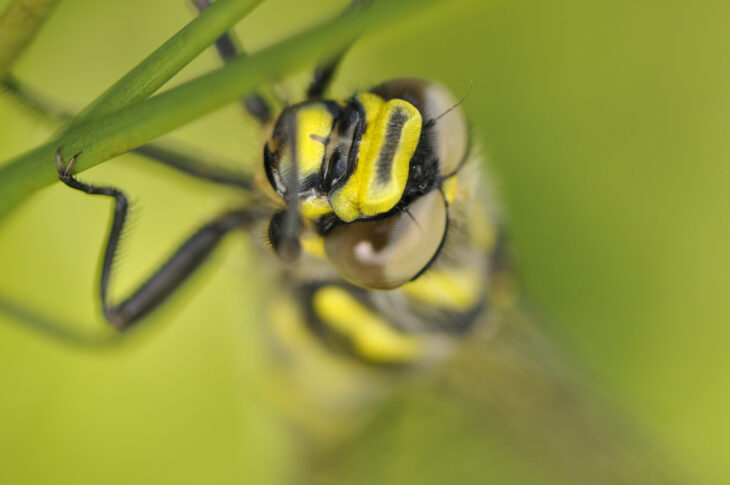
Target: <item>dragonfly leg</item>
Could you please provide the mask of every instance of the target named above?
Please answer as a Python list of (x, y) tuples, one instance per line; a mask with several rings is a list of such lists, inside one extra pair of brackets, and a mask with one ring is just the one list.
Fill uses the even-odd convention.
[(108, 296), (108, 290), (112, 275), (114, 258), (120, 243), (129, 208), (128, 198), (122, 190), (111, 186), (98, 186), (79, 181), (72, 174), (73, 165), (80, 154), (75, 155), (64, 165), (59, 148), (56, 154), (56, 163), (60, 180), (69, 187), (91, 195), (100, 195), (110, 197), (115, 200), (114, 214), (103, 257), (99, 287), (99, 293), (105, 318), (115, 327), (120, 330), (125, 330), (157, 307), (187, 280), (207, 258), (226, 234), (234, 229), (247, 227), (257, 220), (259, 214), (247, 209), (243, 209), (228, 211), (202, 226), (195, 232), (145, 281), (130, 295), (118, 303), (110, 303)]
[[(262, 124), (268, 123), (272, 117), (272, 108), (266, 100), (261, 94), (255, 93), (241, 99), (242, 106)], [(239, 41), (233, 32), (228, 31), (217, 39), (215, 45), (219, 56), (224, 64), (239, 56), (246, 55)], [(210, 0), (190, 0), (200, 13), (210, 6)]]
[(206, 181), (250, 191), (253, 190), (254, 185), (250, 177), (235, 170), (223, 168), (222, 163), (210, 163), (205, 160), (200, 160), (206, 156), (189, 155), (182, 147), (176, 147), (171, 144), (150, 143), (131, 150), (135, 153), (160, 163), (185, 174)]
[[(321, 98), (329, 87), (336, 71), (346, 53), (349, 49), (351, 45), (347, 45), (342, 50), (338, 52), (332, 57), (321, 62), (314, 70), (313, 77), (307, 90), (307, 98), (312, 99)], [(362, 8), (370, 2), (370, 0), (353, 0), (342, 14), (345, 15), (354, 10)]]
[(345, 49), (337, 54), (334, 58), (326, 62), (321, 63), (314, 69), (313, 77), (307, 90), (307, 98), (312, 99), (321, 98), (330, 85), (338, 66), (345, 54), (347, 49)]

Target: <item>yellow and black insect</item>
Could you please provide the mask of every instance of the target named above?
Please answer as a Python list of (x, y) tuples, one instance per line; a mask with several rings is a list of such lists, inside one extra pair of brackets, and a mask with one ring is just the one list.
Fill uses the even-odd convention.
[[(118, 303), (108, 296), (116, 255), (129, 210), (129, 199), (119, 187), (91, 185), (72, 175), (77, 154), (70, 157), (60, 147), (55, 160), (60, 180), (72, 189), (115, 199), (114, 214), (101, 265), (99, 292), (104, 318), (121, 332), (133, 327), (165, 300), (202, 264), (225, 235), (236, 228), (262, 232), (283, 264), (283, 278), (298, 306), (303, 324), (333, 350), (373, 364), (408, 364), (443, 353), (451, 335), (463, 333), (484, 310), (492, 270), (501, 262), (497, 216), (485, 203), (490, 189), (477, 186), (480, 160), (459, 102), (442, 85), (417, 78), (392, 80), (344, 99), (329, 99), (325, 94), (344, 52), (317, 68), (304, 101), (285, 108), (275, 117), (269, 101), (256, 93), (243, 101), (247, 109), (269, 134), (261, 152), (259, 176), (250, 178), (219, 170), (201, 170), (182, 162), (177, 154), (145, 146), (138, 152), (209, 181), (237, 187), (254, 196), (252, 203), (228, 211), (199, 228), (142, 285)], [(227, 35), (216, 43), (223, 60), (236, 54), (235, 42)]]
[[(502, 269), (503, 259), (498, 215), (489, 201), (491, 188), (479, 185), (481, 159), (458, 99), (437, 82), (419, 79), (391, 80), (339, 100), (325, 95), (344, 52), (316, 68), (304, 101), (286, 107), (276, 115), (269, 99), (254, 94), (242, 101), (247, 111), (259, 121), (265, 133), (255, 176), (251, 177), (194, 163), (178, 152), (149, 144), (134, 151), (198, 178), (239, 189), (249, 196), (245, 205), (232, 208), (194, 231), (152, 275), (120, 302), (110, 297), (116, 259), (129, 213), (129, 199), (120, 187), (94, 185), (76, 178), (73, 172), (77, 155), (58, 148), (55, 161), (60, 181), (78, 191), (114, 199), (114, 212), (101, 262), (98, 296), (104, 318), (121, 333), (136, 328), (192, 276), (226, 235), (238, 229), (267, 236), (261, 248), (267, 270), (276, 269), (284, 290), (272, 296), (266, 324), (278, 351), (281, 372), (273, 385), (286, 387), (285, 405), (294, 404), (285, 415), (312, 431), (330, 433), (333, 421), (353, 423), (353, 407), (356, 413), (383, 389), (381, 377), (391, 375), (382, 369), (413, 367), (439, 360), (485, 314), (494, 274)], [(78, 336), (37, 315), (10, 307), (10, 312), (51, 333), (72, 339)], [(224, 61), (237, 53), (229, 34), (215, 44)], [(8, 78), (4, 87), (32, 106), (39, 106), (23, 88)], [(0, 310), (10, 306), (0, 300)]]
[[(129, 328), (170, 295), (205, 259), (228, 230), (254, 227), (263, 217), (268, 217), (268, 240), (281, 260), (307, 268), (296, 291), (311, 328), (329, 339), (342, 341), (355, 356), (372, 362), (401, 364), (426, 355), (432, 336), (466, 330), (483, 307), (495, 232), (485, 211), (474, 210), (474, 156), (463, 114), (449, 91), (434, 82), (412, 79), (389, 81), (345, 100), (332, 100), (315, 97), (284, 109), (273, 124), (272, 136), (263, 148), (262, 167), (267, 178), (258, 180), (262, 192), (281, 207), (270, 216), (250, 206), (230, 211), (203, 226), (142, 286), (119, 304), (111, 304), (106, 296), (115, 255), (128, 211), (127, 197), (119, 188), (94, 186), (77, 180), (72, 174), (74, 158), (64, 165), (59, 151), (57, 162), (60, 180), (77, 191), (116, 198), (115, 213), (102, 264), (100, 294), (105, 318), (121, 331)], [(319, 91), (324, 80), (320, 75), (310, 93)], [(225, 174), (213, 174), (220, 182), (233, 183)]]
[(275, 251), (286, 261), (298, 255), (301, 246), (303, 263), (324, 265), (299, 291), (311, 327), (330, 340), (343, 342), (354, 355), (372, 362), (391, 363), (406, 362), (426, 355), (433, 336), (466, 330), (483, 307), (489, 268), (489, 249), (470, 226), (478, 226), (482, 232), (490, 223), (484, 212), (471, 211), (474, 199), (474, 176), (466, 122), (452, 95), (437, 83), (414, 79), (391, 80), (344, 101), (313, 99), (285, 109), (275, 123), (271, 140), (264, 146), (264, 167), (269, 185), (287, 206), (272, 216), (267, 234)]
[[(634, 475), (635, 448), (596, 411), (552, 363), (531, 333), (532, 328), (508, 317), (497, 333), (472, 331), (510, 303), (512, 289), (501, 224), (492, 189), (480, 175), (482, 160), (459, 102), (447, 89), (432, 80), (393, 79), (343, 99), (332, 99), (325, 94), (342, 54), (317, 68), (304, 100), (275, 113), (266, 98), (254, 94), (243, 101), (248, 112), (259, 120), (266, 134), (258, 162), (259, 174), (249, 177), (192, 163), (178, 152), (151, 144), (135, 151), (204, 180), (235, 187), (249, 195), (246, 204), (231, 209), (200, 227), (141, 285), (119, 303), (108, 297), (116, 256), (129, 211), (129, 200), (121, 188), (93, 185), (74, 178), (75, 155), (58, 150), (55, 162), (61, 182), (81, 192), (114, 198), (114, 214), (101, 265), (99, 297), (105, 319), (121, 332), (135, 328), (189, 279), (228, 233), (241, 229), (267, 236), (261, 248), (266, 270), (275, 269), (283, 290), (272, 296), (266, 325), (280, 354), (272, 387), (281, 387), (287, 417), (337, 447), (336, 434), (356, 426), (364, 408), (403, 369), (419, 368), (452, 355), (449, 391), (458, 400), (476, 403), (480, 420), (489, 421), (489, 432), (500, 432), (526, 457), (539, 457), (567, 483), (585, 483), (597, 476)], [(51, 333), (68, 338), (75, 337), (48, 320), (0, 300), (0, 309)], [(236, 54), (235, 43), (226, 35), (216, 43), (223, 60)], [(38, 106), (10, 77), (2, 81), (6, 89)], [(450, 353), (455, 343), (465, 343), (461, 354)], [(656, 482), (652, 480), (614, 481), (618, 483)]]

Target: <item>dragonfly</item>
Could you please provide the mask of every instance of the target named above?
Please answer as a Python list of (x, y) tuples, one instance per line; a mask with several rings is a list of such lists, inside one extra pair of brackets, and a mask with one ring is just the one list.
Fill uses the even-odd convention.
[[(257, 174), (251, 177), (191, 162), (184, 153), (152, 144), (138, 148), (138, 153), (197, 178), (241, 190), (249, 199), (245, 205), (231, 208), (195, 230), (150, 277), (118, 302), (110, 297), (116, 260), (129, 213), (129, 198), (122, 187), (92, 184), (74, 174), (74, 164), (83, 153), (68, 153), (59, 147), (54, 161), (60, 182), (73, 190), (115, 202), (112, 221), (102, 255), (97, 291), (104, 319), (121, 335), (144, 325), (156, 311), (193, 277), (227, 235), (240, 230), (267, 234), (261, 257), (277, 259), (282, 290), (271, 298), (268, 325), (280, 354), (295, 358), (281, 358), (277, 385), (288, 392), (283, 404), (291, 420), (316, 435), (327, 436), (329, 450), (365, 428), (351, 425), (378, 400), (388, 399), (400, 382), (417, 374), (448, 380), (452, 394), (477, 403), (483, 411), (499, 416), (501, 429), (527, 454), (543, 456), (547, 467), (558, 463), (568, 477), (584, 479), (597, 472), (622, 478), (635, 476), (635, 468), (616, 468), (613, 464), (632, 461), (622, 435), (606, 427), (602, 415), (573, 393), (572, 384), (548, 358), (536, 357), (544, 350), (517, 306), (517, 290), (502, 216), (490, 180), (484, 175), (480, 146), (462, 108), (469, 96), (457, 97), (436, 81), (413, 78), (388, 80), (340, 100), (327, 94), (346, 49), (316, 67), (303, 100), (277, 111), (262, 94), (251, 94), (241, 104), (266, 134)], [(6, 310), (50, 333), (67, 335), (51, 322), (5, 304)], [(241, 53), (231, 32), (218, 40), (216, 47), (223, 62)], [(41, 104), (11, 78), (2, 81), (6, 90), (32, 107)], [(605, 451), (608, 461), (575, 459), (576, 451), (589, 445)], [(542, 451), (556, 433), (565, 433), (566, 439), (547, 454)], [(355, 2), (349, 8), (363, 8), (363, 2)], [(332, 440), (333, 428), (342, 435)]]

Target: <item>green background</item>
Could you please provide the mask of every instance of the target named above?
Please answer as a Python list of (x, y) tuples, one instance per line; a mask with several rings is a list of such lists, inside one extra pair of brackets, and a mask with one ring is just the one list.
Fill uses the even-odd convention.
[[(489, 165), (499, 187), (526, 293), (547, 315), (543, 323), (575, 360), (585, 367), (597, 387), (657, 443), (667, 457), (700, 483), (730, 483), (730, 420), (730, 250), (730, 57), (730, 4), (723, 2), (510, 2), (451, 1), (360, 41), (345, 59), (334, 89), (340, 97), (397, 75), (437, 79), (459, 94), (474, 83), (464, 108), (479, 133)], [(267, 385), (260, 305), (268, 262), (254, 262), (250, 240), (231, 237), (204, 273), (155, 319), (160, 323), (134, 345), (108, 353), (67, 349), (11, 325), (0, 326), (0, 483), (158, 482), (197, 483), (288, 483), (294, 474), (295, 452), (281, 423), (261, 390)], [(81, 108), (188, 21), (193, 11), (181, 0), (112, 2), (65, 0), (13, 72), (71, 108)], [(0, 292), (61, 318), (100, 326), (93, 298), (94, 278), (110, 207), (56, 185), (38, 194), (0, 226)], [(83, 174), (87, 178), (122, 185), (137, 201), (134, 229), (125, 242), (126, 249), (114, 295), (129, 288), (207, 216), (236, 199), (234, 193), (192, 181), (128, 154)], [(256, 126), (232, 106), (177, 131), (173, 136), (251, 166), (258, 161), (261, 139)], [(266, 46), (337, 11), (347, 2), (269, 0), (236, 28), (249, 50)], [(0, 160), (15, 155), (47, 139), (52, 130), (0, 96)], [(174, 81), (189, 79), (219, 64), (210, 50), (184, 70)], [(296, 99), (306, 77), (300, 76), (287, 85), (287, 98)]]

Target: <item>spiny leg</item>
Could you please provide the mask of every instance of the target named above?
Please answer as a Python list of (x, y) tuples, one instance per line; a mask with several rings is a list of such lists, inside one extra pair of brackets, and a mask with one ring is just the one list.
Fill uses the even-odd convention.
[(91, 195), (101, 195), (114, 198), (115, 202), (114, 214), (103, 257), (99, 290), (104, 316), (113, 326), (120, 330), (125, 330), (163, 302), (168, 297), (202, 264), (225, 235), (231, 230), (248, 226), (258, 219), (258, 214), (250, 210), (243, 209), (230, 211), (203, 225), (178, 248), (169, 259), (129, 296), (118, 304), (111, 304), (108, 298), (108, 290), (112, 275), (114, 258), (120, 242), (121, 236), (128, 214), (129, 202), (125, 193), (119, 189), (109, 186), (97, 186), (78, 181), (72, 174), (73, 165), (80, 154), (75, 154), (64, 167), (59, 148), (56, 154), (56, 164), (60, 180), (69, 187)]
[(192, 177), (222, 185), (239, 188), (248, 191), (253, 190), (253, 183), (250, 177), (232, 170), (223, 168), (217, 164), (204, 163), (199, 156), (189, 154), (177, 148), (160, 143), (151, 143), (135, 148), (133, 152), (151, 159)]
[[(338, 52), (332, 57), (319, 64), (314, 70), (313, 77), (307, 90), (307, 99), (313, 99), (321, 98), (329, 87), (336, 71), (342, 59), (351, 45), (347, 45), (342, 50)], [(372, 0), (353, 0), (344, 11), (341, 15), (346, 15), (355, 10), (362, 8), (368, 4)]]
[(315, 68), (312, 79), (306, 93), (308, 99), (316, 99), (321, 98), (330, 85), (338, 66), (347, 50), (347, 48), (340, 52), (331, 60), (320, 64)]
[[(246, 110), (263, 124), (268, 123), (272, 117), (272, 109), (262, 95), (255, 93), (242, 99), (241, 102)], [(225, 64), (237, 56), (245, 55), (244, 51), (235, 35), (229, 31), (224, 34), (217, 39), (215, 45), (220, 58)], [(210, 6), (210, 0), (190, 0), (200, 13)]]

